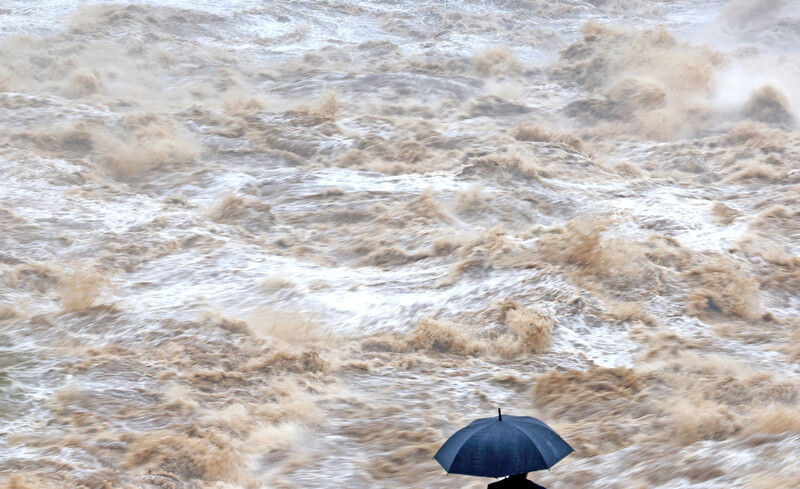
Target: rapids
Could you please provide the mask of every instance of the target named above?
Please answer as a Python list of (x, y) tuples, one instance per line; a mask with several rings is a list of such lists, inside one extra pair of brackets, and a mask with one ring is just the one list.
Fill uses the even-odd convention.
[(552, 488), (800, 488), (800, 136), (797, 131), (800, 108), (800, 4), (783, 0), (445, 0), (135, 1), (6, 0), (0, 6), (0, 456), (0, 483), (12, 489), (86, 488), (483, 487), (491, 480), (446, 475), (431, 457), (449, 435), (468, 421), (497, 411), (537, 416), (555, 428), (577, 451), (535, 481)]

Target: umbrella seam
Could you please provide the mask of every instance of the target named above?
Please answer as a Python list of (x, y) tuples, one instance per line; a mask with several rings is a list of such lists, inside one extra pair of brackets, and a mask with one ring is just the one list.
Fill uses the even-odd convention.
[(549, 464), (542, 453), (536, 441), (527, 434), (526, 432), (515, 426), (511, 425), (511, 427), (521, 433), (531, 442), (538, 452), (548, 471), (550, 468)]
[[(491, 424), (486, 424), (488, 425), (477, 430), (468, 437), (459, 445), (457, 450), (455, 451), (455, 455), (452, 460), (450, 464), (450, 469), (454, 465), (456, 460), (458, 457), (460, 451), (463, 447), (470, 439), (471, 437), (480, 432), (491, 427)], [(447, 471), (449, 474), (449, 467)]]
[[(488, 426), (482, 426), (469, 433), (465, 438), (458, 446), (458, 447), (455, 451), (456, 456), (463, 446), (469, 439), (471, 437), (476, 433), (487, 427)], [(483, 421), (483, 419), (479, 419), (474, 421), (465, 427), (460, 430), (456, 433), (468, 430), (472, 426), (479, 421)], [(434, 460), (438, 456), (438, 452), (433, 456)], [(452, 466), (452, 463), (455, 459), (455, 455), (452, 460), (450, 465)], [(445, 446), (443, 444), (439, 451)], [(456, 435), (454, 434), (451, 438)], [(446, 440), (445, 445), (446, 445), (447, 441)]]

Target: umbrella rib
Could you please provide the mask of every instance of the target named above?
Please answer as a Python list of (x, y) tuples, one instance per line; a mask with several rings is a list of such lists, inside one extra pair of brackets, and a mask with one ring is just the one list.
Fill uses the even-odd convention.
[(545, 464), (546, 465), (548, 465), (548, 461), (546, 460), (539, 447), (536, 441), (532, 438), (524, 431), (517, 427), (512, 424), (510, 424), (510, 426), (521, 433), (528, 439), (529, 439), (537, 450), (542, 460)]
[(451, 461), (450, 468), (455, 462), (457, 458), (458, 460), (459, 453), (461, 449), (471, 438), (473, 436), (478, 433), (491, 427), (492, 426), (488, 424), (476, 430), (463, 440), (459, 446), (457, 450), (455, 450), (455, 455)]
[[(524, 424), (534, 427), (538, 430), (543, 430), (547, 433), (551, 433), (557, 435), (552, 428), (548, 426), (540, 420), (533, 418), (526, 419), (521, 417), (518, 421)], [(561, 439), (571, 451), (569, 453), (575, 452), (574, 448), (572, 448), (565, 440)]]

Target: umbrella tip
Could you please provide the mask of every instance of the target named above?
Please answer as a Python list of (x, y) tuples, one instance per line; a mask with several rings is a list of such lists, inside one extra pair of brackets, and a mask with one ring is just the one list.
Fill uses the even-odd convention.
[(502, 409), (498, 408), (498, 416), (500, 421), (502, 421), (502, 417), (501, 410)]

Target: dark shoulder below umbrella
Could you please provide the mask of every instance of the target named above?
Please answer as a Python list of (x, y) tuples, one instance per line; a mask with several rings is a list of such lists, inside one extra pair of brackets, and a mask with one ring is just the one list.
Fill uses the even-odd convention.
[(487, 489), (547, 489), (542, 486), (537, 484), (532, 481), (525, 478), (521, 478), (508, 477), (508, 478), (489, 484)]

